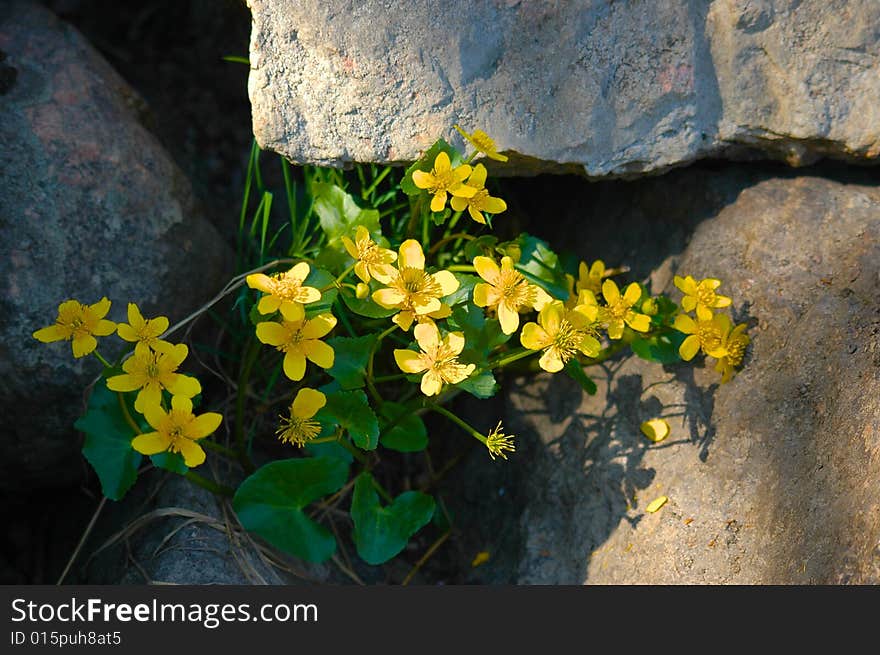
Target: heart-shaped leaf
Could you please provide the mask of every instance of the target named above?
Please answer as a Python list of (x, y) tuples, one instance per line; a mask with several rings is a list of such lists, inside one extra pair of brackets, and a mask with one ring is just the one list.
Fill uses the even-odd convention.
[(388, 506), (381, 506), (373, 477), (365, 472), (358, 476), (355, 484), (351, 509), (351, 514), (354, 524), (354, 541), (360, 557), (370, 564), (374, 565), (384, 563), (399, 553), (414, 534), (431, 520), (435, 507), (434, 498), (418, 491), (410, 491), (402, 493)]
[(380, 441), (384, 447), (401, 452), (416, 452), (424, 450), (428, 443), (427, 431), (424, 423), (421, 418), (405, 405), (389, 401), (387, 401), (381, 406), (382, 430)]
[(357, 447), (367, 450), (373, 450), (378, 446), (379, 430), (378, 419), (370, 406), (365, 393), (359, 390), (345, 391), (326, 391), (322, 390), (326, 396), (326, 405), (316, 414), (315, 418), (324, 425), (329, 425), (341, 427), (346, 430)]
[(336, 550), (336, 540), (331, 532), (308, 517), (303, 511), (306, 506), (325, 495), (338, 491), (348, 479), (349, 465), (341, 459), (332, 457), (311, 457), (275, 461), (261, 467), (241, 484), (233, 499), (233, 507), (242, 525), (248, 530), (254, 532), (279, 549), (312, 562), (321, 562), (331, 557)]

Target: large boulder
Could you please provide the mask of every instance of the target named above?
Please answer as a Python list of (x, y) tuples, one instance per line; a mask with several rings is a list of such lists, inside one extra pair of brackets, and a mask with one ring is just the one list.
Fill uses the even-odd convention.
[(438, 136), (462, 144), (452, 125), (485, 129), (515, 158), (497, 172), (507, 174), (552, 170), (582, 171), (590, 176), (626, 175), (667, 168), (704, 157), (743, 156), (751, 149), (798, 164), (826, 155), (855, 160), (874, 160), (880, 153), (880, 4), (873, 0), (676, 0), (650, 3), (583, 0), (569, 2), (503, 1), (473, 3), (397, 0), (381, 3), (361, 3), (348, 0), (247, 0), (253, 15), (249, 86), (255, 135), (260, 145), (297, 162), (339, 166), (354, 162), (403, 162), (416, 159)]
[[(749, 323), (752, 340), (743, 369), (729, 384), (719, 386), (719, 374), (698, 362), (665, 367), (631, 357), (615, 360), (595, 371), (598, 393), (587, 397), (567, 377), (545, 375), (517, 378), (508, 394), (508, 429), (518, 435), (516, 461), (522, 462), (519, 531), (510, 542), (520, 555), (508, 578), (523, 584), (590, 583), (668, 584), (673, 583), (880, 583), (880, 188), (813, 176), (780, 175), (776, 170), (701, 169), (683, 171), (632, 186), (611, 221), (623, 240), (640, 238), (629, 230), (642, 221), (653, 192), (656, 217), (673, 231), (689, 222), (680, 208), (691, 202), (691, 217), (705, 216), (681, 254), (650, 263), (653, 288), (678, 293), (671, 285), (672, 273), (721, 277), (724, 292), (733, 297), (735, 318)], [(664, 415), (673, 429), (667, 440), (654, 445), (639, 432), (640, 422)], [(618, 182), (579, 207), (580, 224), (627, 185)], [(670, 500), (657, 513), (646, 513), (646, 504), (663, 494)], [(596, 239), (582, 256), (602, 255), (602, 239)], [(668, 211), (661, 190), (681, 192)], [(637, 251), (650, 252), (649, 233)], [(659, 253), (677, 252), (660, 241)]]
[(125, 320), (126, 302), (138, 302), (145, 312), (159, 312), (179, 320), (216, 292), (231, 267), (230, 248), (197, 210), (188, 183), (152, 135), (138, 121), (144, 106), (137, 95), (75, 30), (61, 22), (39, 4), (17, 0), (0, 4), (0, 191), (0, 423), (0, 490), (67, 484), (81, 478), (85, 469), (78, 454), (81, 442), (71, 424), (82, 411), (83, 390), (101, 369), (95, 359), (73, 360), (69, 343), (44, 345), (31, 338), (34, 331), (54, 321), (58, 304), (69, 297), (92, 304), (106, 294), (114, 303), (109, 319)]

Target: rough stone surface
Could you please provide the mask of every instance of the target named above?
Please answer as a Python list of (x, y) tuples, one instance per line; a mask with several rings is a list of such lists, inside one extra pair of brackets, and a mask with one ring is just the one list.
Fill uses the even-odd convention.
[(58, 304), (69, 297), (91, 304), (106, 294), (114, 303), (109, 319), (124, 320), (127, 301), (138, 302), (147, 314), (157, 311), (179, 320), (216, 292), (232, 260), (229, 249), (212, 226), (197, 213), (188, 183), (154, 138), (137, 120), (143, 102), (76, 31), (62, 23), (40, 5), (17, 1), (0, 5), (0, 114), (0, 317), (0, 487), (11, 489), (66, 484), (81, 478), (86, 468), (78, 453), (81, 440), (71, 425), (82, 409), (82, 391), (99, 370), (96, 360), (74, 361), (69, 343), (45, 345), (34, 341), (31, 332), (54, 321)]
[[(672, 292), (671, 277), (674, 272), (720, 277), (734, 301), (734, 317), (750, 323), (752, 340), (744, 368), (728, 385), (720, 386), (714, 369), (687, 364), (665, 367), (632, 358), (613, 361), (597, 374), (598, 394), (586, 397), (567, 377), (546, 375), (517, 379), (508, 397), (509, 430), (519, 435), (517, 457), (525, 468), (524, 508), (520, 518), (520, 559), (511, 577), (521, 584), (592, 583), (676, 584), (681, 583), (880, 583), (880, 338), (880, 188), (808, 176), (780, 176), (769, 171), (721, 169), (676, 172), (670, 188), (689, 189), (695, 213), (712, 215), (698, 226), (684, 252), (653, 266), (652, 285)], [(638, 429), (642, 420), (664, 415), (673, 431), (660, 445), (647, 442)], [(636, 220), (646, 204), (641, 192), (629, 189)], [(662, 494), (670, 501), (655, 514), (645, 513), (646, 504)], [(629, 225), (623, 219), (616, 224), (622, 235)], [(657, 190), (658, 178), (640, 191)], [(666, 220), (675, 223), (677, 207)]]
[(880, 155), (880, 4), (872, 0), (681, 0), (650, 2), (496, 0), (492, 2), (352, 2), (348, 0), (247, 0), (253, 15), (249, 88), (255, 134), (260, 145), (298, 162), (338, 166), (353, 162), (399, 162), (413, 160), (439, 136), (462, 145), (451, 125), (486, 129), (513, 158), (498, 174), (515, 174), (545, 170), (582, 171), (590, 176), (624, 175), (657, 170), (709, 156), (751, 156), (751, 148), (798, 165), (822, 155), (869, 161)]
[[(113, 503), (103, 516), (78, 572), (85, 584), (222, 584), (235, 585), (312, 583), (324, 580), (329, 574), (329, 567), (296, 561), (274, 551), (261, 551), (254, 539), (242, 531), (229, 504), (203, 489), (176, 475), (154, 470), (142, 480), (121, 503)], [(204, 475), (212, 467), (215, 479), (227, 484), (233, 479), (240, 483), (241, 476), (223, 470), (223, 465), (212, 466), (213, 458), (199, 472)]]

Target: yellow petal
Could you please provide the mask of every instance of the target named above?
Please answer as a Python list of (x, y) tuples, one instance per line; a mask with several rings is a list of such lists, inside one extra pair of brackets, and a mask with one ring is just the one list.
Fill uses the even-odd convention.
[(421, 379), (420, 388), (423, 394), (427, 396), (438, 395), (442, 389), (443, 381), (439, 374), (432, 370), (428, 370)]
[(503, 300), (498, 306), (497, 312), (499, 321), (504, 334), (513, 334), (517, 329), (519, 325), (519, 312), (508, 306)]
[(545, 330), (536, 323), (531, 322), (525, 324), (522, 330), (520, 338), (521, 344), (526, 348), (532, 350), (540, 350), (546, 347), (551, 343), (551, 339)]
[(546, 331), (548, 335), (554, 335), (559, 331), (563, 317), (564, 311), (564, 307), (562, 303), (558, 301), (554, 301), (546, 306), (539, 314), (538, 319), (539, 323)]
[(499, 198), (488, 196), (483, 202), (483, 210), (491, 214), (499, 214), (505, 211), (507, 208), (506, 202)]
[(447, 198), (447, 194), (446, 191), (438, 191), (433, 196), (430, 204), (430, 208), (432, 212), (441, 212), (444, 210)]
[(417, 296), (412, 298), (412, 303), (414, 312), (419, 315), (426, 315), (437, 311), (441, 309), (442, 305), (439, 299), (432, 297), (426, 298), (422, 296)]
[(413, 239), (408, 239), (401, 244), (399, 250), (399, 268), (413, 268), (423, 270), (425, 266), (425, 257), (420, 243)]
[(35, 331), (32, 336), (39, 341), (44, 343), (48, 343), (67, 339), (67, 330), (58, 325), (53, 325)]
[(438, 173), (442, 173), (451, 170), (451, 163), (450, 159), (448, 155), (445, 151), (441, 151), (436, 157), (434, 162), (433, 169)]
[(297, 322), (303, 320), (305, 314), (303, 305), (299, 302), (287, 301), (285, 300), (280, 303), (278, 308), (279, 308), (284, 319), (290, 322)]
[[(455, 168), (453, 172), (453, 176), (457, 181), (462, 182), (469, 177), (472, 173), (472, 167), (467, 164), (462, 164)], [(471, 187), (476, 189), (478, 187)]]
[(453, 293), (459, 288), (460, 284), (457, 278), (449, 271), (443, 270), (432, 274), (432, 279), (441, 287), (441, 297), (444, 297)]
[(649, 315), (631, 312), (627, 315), (626, 323), (633, 329), (640, 332), (647, 332), (650, 328), (651, 323)]
[(150, 426), (157, 430), (159, 430), (167, 415), (166, 413), (159, 404), (156, 404), (145, 407), (142, 413)]
[(705, 278), (700, 284), (708, 287), (713, 291), (719, 287), (723, 283), (719, 279), (711, 278)]
[(271, 295), (267, 295), (260, 299), (257, 306), (259, 313), (264, 314), (271, 314), (278, 310), (282, 303), (281, 298)]
[(271, 293), (273, 290), (273, 280), (268, 276), (262, 273), (256, 273), (246, 276), (246, 282), (248, 287), (267, 293)]
[(287, 377), (294, 381), (302, 380), (305, 374), (306, 366), (306, 359), (304, 355), (290, 351), (285, 354), (283, 362), (283, 369)]
[(695, 334), (697, 330), (697, 324), (691, 317), (684, 314), (680, 314), (675, 317), (673, 326), (676, 330), (685, 334)]
[(487, 168), (482, 164), (477, 164), (473, 169), (467, 181), (468, 186), (478, 189), (484, 188), (487, 177)]
[(715, 308), (722, 308), (730, 306), (732, 303), (732, 298), (718, 295), (716, 298), (715, 302), (713, 306)]
[(137, 378), (128, 374), (120, 374), (107, 378), (106, 383), (108, 388), (113, 391), (122, 392), (129, 392), (140, 388), (141, 386)]
[(700, 348), (700, 339), (695, 335), (691, 335), (686, 338), (679, 347), (679, 354), (684, 361), (690, 361), (696, 355)]
[(483, 283), (478, 283), (474, 286), (473, 299), (474, 304), (480, 307), (485, 307), (489, 305), (489, 295), (492, 288), (489, 284)]
[(322, 368), (327, 369), (332, 368), (335, 358), (335, 354), (334, 349), (330, 345), (318, 340), (307, 340), (302, 343), (303, 354), (311, 361)]
[(609, 338), (614, 340), (619, 339), (622, 337), (624, 329), (624, 322), (621, 318), (610, 322), (607, 326), (607, 333)]
[(102, 297), (102, 299), (88, 307), (88, 312), (91, 313), (94, 318), (99, 319), (104, 318), (109, 311), (111, 306), (111, 302), (107, 297)]
[(638, 301), (641, 296), (641, 289), (638, 283), (632, 282), (627, 288), (624, 294), (624, 298), (630, 306), (634, 304)]
[(171, 443), (170, 438), (158, 432), (153, 432), (139, 435), (132, 440), (131, 445), (134, 450), (145, 455), (152, 455), (167, 451)]
[(367, 283), (370, 281), (371, 277), (369, 269), (365, 263), (361, 261), (357, 261), (354, 266), (354, 271), (356, 275), (362, 282)]
[(189, 425), (187, 429), (187, 436), (195, 440), (203, 438), (215, 432), (222, 422), (222, 415), (215, 412), (207, 412), (196, 417)]
[(273, 321), (265, 321), (257, 324), (255, 332), (258, 339), (261, 343), (274, 346), (279, 346), (285, 343), (289, 337), (288, 331), (280, 324)]
[(653, 513), (657, 512), (660, 508), (668, 502), (668, 496), (662, 495), (652, 501), (646, 506), (645, 511), (649, 513)]
[(500, 269), (493, 259), (485, 256), (476, 256), (473, 261), (474, 268), (480, 277), (490, 284), (495, 285), (498, 283), (500, 275)]
[(179, 395), (191, 398), (197, 395), (201, 392), (201, 386), (198, 380), (193, 377), (181, 374), (172, 374), (172, 379), (170, 383), (166, 385), (166, 389), (174, 395)]
[(692, 296), (684, 296), (681, 303), (682, 309), (687, 312), (693, 311), (697, 304), (696, 297)]
[(290, 269), (285, 275), (285, 277), (297, 280), (302, 283), (308, 276), (311, 268), (307, 262), (299, 262)]
[(476, 554), (471, 563), (472, 568), (475, 568), (489, 561), (490, 557), (490, 553), (485, 551), (481, 551)]
[(75, 358), (79, 358), (88, 355), (96, 349), (97, 345), (97, 340), (90, 335), (84, 335), (82, 336), (73, 338), (72, 345), (73, 354)]
[(460, 184), (450, 188), (449, 191), (453, 196), (465, 198), (470, 198), (474, 197), (479, 190), (464, 184)]
[(303, 339), (320, 339), (326, 335), (336, 326), (337, 322), (336, 317), (329, 313), (322, 313), (308, 320), (303, 326), (301, 330), (301, 335)]
[(298, 392), (291, 406), (291, 412), (293, 416), (304, 419), (312, 418), (320, 409), (326, 405), (326, 397), (324, 393), (310, 388), (302, 388)]
[(486, 225), (486, 220), (482, 212), (477, 209), (473, 205), (469, 205), (468, 210), (469, 214), (474, 221), (480, 224)]
[(617, 286), (613, 280), (607, 279), (602, 283), (602, 293), (605, 300), (609, 305), (614, 304), (621, 297)]
[(135, 410), (143, 414), (148, 406), (160, 405), (162, 398), (162, 387), (158, 384), (151, 381), (141, 388), (136, 397), (134, 405)]
[(435, 351), (439, 345), (440, 341), (440, 336), (438, 328), (432, 323), (421, 323), (414, 328), (414, 336), (421, 349), (426, 352), (431, 353)]
[(444, 340), (450, 352), (457, 356), (462, 352), (465, 346), (465, 338), (463, 332), (450, 332)]
[(358, 251), (356, 246), (354, 242), (346, 236), (342, 236), (341, 240), (346, 251), (352, 258), (357, 259), (358, 257)]
[(406, 373), (419, 373), (425, 370), (426, 367), (421, 354), (411, 350), (401, 349), (394, 349), (394, 358), (399, 368)]
[(536, 285), (530, 285), (535, 294), (535, 300), (532, 307), (539, 312), (545, 308), (549, 304), (553, 302), (553, 298), (542, 288)]
[(136, 329), (142, 328), (146, 323), (136, 303), (128, 303), (127, 312), (128, 321), (131, 326)]
[(435, 179), (433, 175), (427, 172), (419, 170), (413, 171), (412, 180), (416, 187), (423, 189), (430, 189), (434, 184)]
[(178, 441), (178, 445), (180, 452), (184, 459), (186, 466), (191, 468), (199, 466), (205, 461), (206, 457), (205, 452), (199, 444), (194, 441), (187, 439), (182, 439)]
[(640, 427), (641, 432), (650, 440), (655, 443), (663, 440), (669, 435), (670, 427), (667, 421), (661, 418), (654, 418), (642, 423)]
[(581, 352), (589, 357), (597, 357), (601, 349), (601, 345), (597, 339), (589, 335), (585, 335), (578, 346), (578, 348)]
[(117, 323), (104, 319), (98, 321), (97, 325), (93, 328), (92, 333), (97, 336), (107, 336), (116, 332), (117, 327)]
[(696, 314), (698, 321), (708, 322), (713, 320), (713, 314), (711, 310), (699, 304), (696, 308)]
[(408, 331), (414, 320), (414, 314), (410, 311), (401, 311), (392, 318), (392, 322), (398, 325), (403, 331)]
[(463, 211), (467, 208), (469, 204), (468, 199), (455, 196), (453, 196), (450, 201), (450, 204), (453, 210), (457, 212)]
[(550, 348), (544, 352), (539, 361), (541, 368), (548, 372), (554, 373), (564, 369), (564, 364), (555, 348)]
[(321, 293), (319, 289), (307, 286), (302, 286), (297, 295), (296, 300), (301, 303), (306, 304), (318, 302), (321, 298)]

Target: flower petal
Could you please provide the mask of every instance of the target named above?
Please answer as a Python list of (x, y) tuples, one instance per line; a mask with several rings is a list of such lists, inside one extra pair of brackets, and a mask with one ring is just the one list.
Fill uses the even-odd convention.
[(498, 305), (497, 314), (503, 333), (509, 335), (514, 333), (517, 329), (519, 325), (519, 312), (508, 306), (507, 303), (502, 301)]
[(463, 332), (449, 332), (444, 340), (450, 352), (456, 356), (461, 353), (465, 346), (465, 338)]
[(127, 306), (127, 313), (128, 323), (134, 328), (142, 328), (146, 323), (136, 303), (129, 302)]
[(631, 306), (637, 302), (641, 296), (642, 291), (640, 286), (637, 282), (632, 282), (626, 289), (624, 294), (624, 298), (629, 305)]
[(325, 394), (317, 390), (305, 387), (299, 390), (293, 401), (291, 408), (291, 412), (293, 416), (304, 419), (312, 418), (320, 409), (326, 405), (326, 398)]
[(609, 338), (614, 340), (619, 339), (622, 337), (625, 325), (624, 320), (621, 319), (611, 320), (607, 326), (607, 333)]
[(307, 340), (302, 343), (302, 349), (307, 358), (321, 368), (328, 369), (333, 366), (335, 358), (335, 352), (332, 346), (321, 341), (317, 340)]
[(136, 390), (140, 388), (141, 384), (136, 377), (128, 374), (121, 374), (107, 378), (106, 383), (108, 388), (113, 391), (120, 392), (128, 392)]
[(159, 404), (155, 404), (145, 407), (142, 413), (150, 426), (159, 431), (163, 422), (168, 417), (166, 413)]
[(399, 255), (398, 259), (400, 268), (413, 268), (423, 270), (425, 266), (425, 257), (420, 243), (413, 239), (407, 239), (399, 246)]
[(485, 307), (489, 305), (489, 294), (492, 288), (489, 284), (483, 283), (478, 283), (474, 286), (473, 295), (473, 303), (479, 307)]
[(371, 295), (374, 302), (387, 309), (398, 307), (403, 304), (406, 298), (401, 292), (393, 288), (384, 288), (376, 291)]
[(642, 423), (640, 427), (641, 432), (651, 441), (656, 443), (665, 439), (670, 434), (670, 427), (667, 421), (661, 418), (654, 418)]
[(423, 394), (427, 396), (438, 395), (442, 389), (443, 381), (439, 374), (433, 370), (428, 370), (421, 379), (420, 388)]
[(46, 343), (54, 342), (67, 339), (68, 335), (68, 331), (60, 325), (52, 325), (35, 331), (32, 336), (39, 341)]
[(480, 224), (486, 225), (486, 220), (482, 212), (472, 205), (468, 205), (468, 210), (469, 214), (474, 221)]
[(87, 310), (94, 318), (101, 319), (105, 317), (111, 308), (111, 301), (106, 297), (102, 297), (102, 299), (88, 307)]
[(451, 170), (451, 161), (449, 155), (444, 151), (440, 151), (436, 157), (433, 165), (433, 169), (438, 173), (445, 172)]
[(134, 405), (135, 410), (143, 414), (147, 407), (160, 405), (162, 398), (162, 387), (157, 383), (150, 381), (140, 389), (135, 399)]
[(692, 334), (693, 335), (687, 337), (682, 343), (679, 348), (679, 354), (684, 361), (690, 361), (696, 355), (700, 348), (700, 341), (698, 337)]
[(294, 322), (302, 321), (305, 315), (304, 308), (300, 302), (286, 301), (279, 302), (279, 308), (285, 321)]
[(481, 278), (490, 284), (495, 285), (498, 283), (500, 275), (500, 268), (493, 259), (485, 256), (478, 256), (474, 258), (473, 263), (477, 273)]
[(303, 282), (308, 276), (311, 268), (307, 262), (299, 262), (288, 271), (285, 273), (285, 277)]
[(427, 353), (434, 353), (440, 344), (440, 336), (439, 331), (435, 324), (431, 323), (421, 323), (414, 328), (414, 336), (418, 344), (423, 351)]
[(290, 351), (285, 354), (283, 362), (283, 369), (287, 377), (294, 381), (302, 380), (305, 374), (306, 366), (306, 357), (300, 353)]
[(697, 324), (691, 317), (685, 314), (680, 314), (675, 317), (673, 326), (676, 330), (683, 333), (692, 335), (697, 332)]
[(256, 274), (251, 274), (246, 277), (246, 283), (248, 287), (267, 293), (272, 293), (274, 289), (274, 284), (272, 279), (268, 276), (262, 273), (254, 273)]
[(433, 196), (430, 204), (430, 208), (432, 212), (442, 212), (445, 207), (447, 199), (447, 193), (444, 189), (440, 191), (436, 192)]
[(541, 350), (549, 345), (552, 340), (544, 329), (536, 323), (531, 322), (524, 324), (520, 338), (521, 344), (526, 348), (532, 350)]
[(435, 179), (433, 175), (427, 172), (419, 170), (415, 170), (412, 175), (412, 179), (415, 186), (421, 189), (430, 189), (434, 184)]
[(215, 432), (222, 422), (222, 415), (215, 412), (208, 412), (195, 417), (193, 421), (189, 424), (186, 435), (195, 440), (203, 438)]
[(191, 415), (193, 411), (193, 404), (190, 398), (182, 395), (172, 395), (171, 402), (172, 409), (178, 412)]
[(581, 352), (589, 357), (597, 357), (601, 349), (601, 344), (596, 338), (590, 335), (585, 335), (578, 346), (578, 348)]
[(266, 295), (259, 300), (257, 307), (259, 313), (267, 315), (276, 312), (282, 304), (282, 299), (277, 296), (271, 295)]
[(189, 439), (180, 439), (177, 445), (187, 467), (193, 468), (203, 464), (206, 458), (206, 454), (202, 447), (197, 443)]
[(477, 189), (484, 188), (487, 177), (487, 168), (479, 162), (473, 169), (467, 181), (467, 185)]
[(261, 343), (274, 346), (279, 346), (285, 343), (289, 337), (289, 333), (287, 329), (279, 323), (272, 321), (265, 321), (257, 324), (255, 332), (258, 339)]
[(468, 199), (455, 196), (453, 196), (450, 201), (450, 205), (454, 211), (459, 212), (463, 211), (467, 208), (469, 204)]
[(432, 274), (432, 278), (441, 288), (441, 297), (444, 297), (453, 293), (459, 288), (460, 284), (457, 278), (450, 271), (442, 270)]
[(84, 336), (74, 337), (72, 341), (72, 348), (74, 357), (79, 358), (88, 355), (96, 349), (97, 345), (97, 340), (90, 335), (82, 335)]
[(412, 374), (424, 371), (426, 367), (421, 353), (406, 349), (394, 349), (394, 357), (398, 366), (403, 372)]
[(414, 312), (419, 315), (429, 314), (437, 311), (441, 309), (442, 305), (439, 299), (434, 297), (426, 297), (420, 294), (420, 295), (413, 297), (411, 301), (412, 303)]
[(152, 455), (167, 451), (171, 444), (170, 438), (166, 435), (155, 432), (148, 433), (139, 435), (132, 440), (131, 447), (136, 451), (145, 455)]
[(607, 279), (602, 283), (602, 293), (605, 300), (609, 305), (614, 304), (620, 298), (620, 294), (616, 284), (613, 280)]
[(301, 330), (301, 335), (303, 339), (319, 339), (325, 336), (336, 326), (337, 322), (336, 317), (329, 313), (323, 313), (313, 317), (305, 322)]
[(392, 317), (392, 321), (396, 324), (404, 331), (408, 331), (414, 320), (414, 314), (410, 311), (402, 311)]
[(641, 332), (646, 332), (650, 329), (651, 321), (649, 316), (639, 313), (631, 312), (627, 316), (626, 323), (634, 330)]
[(174, 395), (179, 395), (191, 398), (197, 395), (201, 392), (201, 386), (198, 379), (184, 374), (172, 374), (172, 378), (169, 384), (165, 385), (167, 390)]
[(490, 196), (487, 196), (483, 202), (483, 210), (491, 214), (499, 214), (507, 210), (506, 202), (502, 199)]
[(539, 314), (538, 319), (539, 323), (545, 330), (548, 335), (554, 335), (559, 331), (563, 317), (564, 311), (564, 307), (562, 303), (558, 301), (554, 301), (546, 306)]
[(558, 372), (564, 368), (564, 364), (557, 351), (556, 348), (549, 348), (544, 353), (539, 360), (539, 365), (546, 371), (552, 373)]

